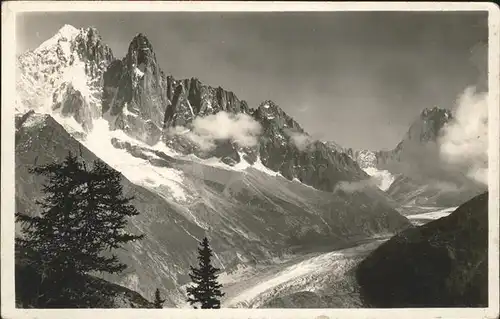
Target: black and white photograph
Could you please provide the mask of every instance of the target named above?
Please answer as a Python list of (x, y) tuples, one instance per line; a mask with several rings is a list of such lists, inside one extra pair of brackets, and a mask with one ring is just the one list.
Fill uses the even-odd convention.
[[(341, 318), (329, 309), (360, 310), (385, 318), (383, 309), (409, 309), (443, 309), (442, 318), (474, 317), (493, 318), (499, 316), (498, 229), (498, 108), (498, 8), (492, 4), (458, 10), (418, 9), (380, 9), (374, 4), (352, 10), (325, 3), (326, 9), (287, 10), (291, 4), (278, 3), (271, 9), (255, 10), (260, 4), (220, 3), (213, 9), (198, 2), (163, 4), (115, 2), (112, 11), (86, 1), (89, 10), (64, 9), (72, 3), (58, 0), (58, 10), (20, 3), (2, 7), (2, 25), (10, 7), (10, 34), (13, 46), (1, 50), (13, 56), (3, 63), (2, 82), (10, 82), (2, 97), (2, 292), (12, 303), (2, 300), (2, 317), (14, 318), (19, 310), (25, 319), (42, 309), (164, 309), (152, 315), (159, 318), (170, 309), (185, 310), (204, 318), (220, 318), (234, 309), (246, 310), (257, 318), (294, 317), (292, 310), (315, 310), (308, 318)], [(455, 308), (456, 317), (444, 312)], [(179, 312), (174, 317), (189, 318)]]

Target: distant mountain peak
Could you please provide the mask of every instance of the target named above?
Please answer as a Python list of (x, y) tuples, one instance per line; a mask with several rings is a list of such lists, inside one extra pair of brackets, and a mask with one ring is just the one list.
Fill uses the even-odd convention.
[(146, 51), (148, 50), (153, 51), (153, 48), (151, 43), (144, 33), (138, 33), (132, 40), (129, 45), (129, 52), (132, 50), (141, 50)]
[(271, 108), (272, 109), (277, 109), (281, 110), (277, 104), (271, 100), (266, 100), (262, 102), (261, 102), (259, 106), (259, 108), (263, 108), (267, 109)]
[(420, 117), (424, 119), (426, 118), (430, 118), (443, 117), (447, 119), (452, 117), (452, 113), (450, 110), (436, 106), (432, 108), (425, 108), (421, 113)]
[(151, 65), (153, 66), (154, 71), (160, 73), (159, 68), (157, 65), (156, 57), (153, 50), (153, 46), (146, 36), (142, 33), (138, 33), (132, 40), (129, 45), (128, 52), (126, 58), (128, 67), (133, 68), (137, 67), (141, 72), (144, 72), (146, 66)]
[(69, 24), (65, 24), (58, 30), (57, 34), (66, 35), (72, 35), (79, 32), (79, 29)]
[(36, 48), (33, 52), (37, 53), (41, 53), (42, 51), (49, 50), (60, 45), (60, 42), (69, 43), (77, 37), (80, 32), (80, 30), (68, 24), (66, 24), (58, 30), (54, 36), (43, 42), (40, 46)]

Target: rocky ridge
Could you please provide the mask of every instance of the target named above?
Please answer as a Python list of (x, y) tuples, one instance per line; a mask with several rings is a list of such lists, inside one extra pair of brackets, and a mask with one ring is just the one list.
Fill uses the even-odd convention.
[[(338, 180), (359, 180), (369, 178), (353, 160), (340, 151), (335, 143), (323, 143), (312, 139), (297, 123), (272, 101), (264, 101), (254, 110), (230, 91), (205, 85), (196, 78), (177, 80), (165, 74), (159, 65), (152, 45), (145, 35), (139, 34), (131, 41), (126, 56), (120, 60), (114, 59), (112, 52), (104, 43), (95, 28), (78, 29), (65, 25), (55, 36), (35, 50), (24, 53), (19, 57), (20, 73), (18, 79), (18, 90), (23, 93), (19, 102), (23, 109), (48, 110), (63, 117), (72, 118), (87, 131), (91, 130), (94, 119), (102, 117), (108, 121), (110, 128), (122, 130), (128, 135), (151, 145), (163, 143), (174, 150), (184, 154), (193, 154), (201, 158), (217, 158), (227, 164), (247, 163), (251, 165), (258, 160), (266, 167), (291, 180), (295, 179), (321, 190), (332, 191)], [(216, 114), (223, 111), (232, 117), (244, 114), (258, 122), (263, 129), (257, 144), (247, 148), (231, 140), (216, 141), (215, 146), (208, 150), (200, 148), (189, 136), (195, 119)]]

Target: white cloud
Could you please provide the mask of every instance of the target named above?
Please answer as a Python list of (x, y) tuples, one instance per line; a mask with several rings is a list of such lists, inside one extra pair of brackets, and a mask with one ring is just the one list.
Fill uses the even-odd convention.
[(261, 125), (249, 115), (241, 113), (236, 114), (232, 114), (222, 111), (215, 114), (204, 117), (198, 117), (193, 120), (191, 130), (184, 127), (175, 127), (170, 130), (173, 134), (183, 135), (199, 146), (202, 150), (208, 150), (214, 147), (216, 141), (229, 140), (242, 147), (252, 147), (257, 145), (259, 135), (261, 131)]
[(289, 129), (285, 129), (284, 131), (291, 139), (291, 140), (294, 144), (300, 151), (304, 151), (309, 145), (313, 144), (316, 140), (307, 134), (295, 131), (293, 131)]
[(333, 193), (335, 193), (341, 190), (342, 191), (348, 193), (361, 192), (368, 188), (373, 188), (377, 187), (378, 182), (377, 178), (372, 177), (372, 178), (367, 179), (358, 181), (341, 181), (337, 183), (333, 191)]
[(438, 141), (440, 148), (440, 156), (446, 163), (464, 171), (471, 180), (487, 185), (488, 167), (488, 112), (487, 93), (480, 93), (476, 92), (475, 88), (468, 87), (458, 99), (454, 117), (442, 130), (442, 134)]
[(430, 185), (434, 188), (447, 192), (458, 192), (462, 190), (457, 184), (451, 182), (443, 181), (436, 180), (436, 181), (430, 183)]
[(363, 169), (368, 175), (370, 175), (375, 185), (379, 188), (384, 191), (387, 191), (394, 181), (395, 179), (394, 175), (393, 175), (387, 170), (380, 170), (375, 167), (367, 167)]

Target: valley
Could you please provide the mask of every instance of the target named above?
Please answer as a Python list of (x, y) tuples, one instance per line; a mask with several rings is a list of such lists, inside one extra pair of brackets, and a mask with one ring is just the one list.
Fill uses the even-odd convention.
[[(350, 247), (336, 250), (326, 253), (317, 253), (295, 256), (271, 266), (258, 268), (245, 267), (236, 269), (233, 273), (224, 272), (221, 276), (221, 282), (225, 285), (227, 295), (223, 303), (223, 307), (244, 307), (257, 308), (261, 307), (288, 308), (304, 307), (309, 308), (351, 308), (364, 306), (359, 296), (358, 289), (353, 272), (358, 263), (371, 252), (391, 237), (379, 238), (368, 238)], [(418, 207), (412, 211), (421, 210), (426, 212), (406, 215), (415, 226), (419, 226), (436, 219), (447, 216), (457, 208), (432, 208)], [(293, 297), (301, 293), (309, 293), (302, 300)]]

